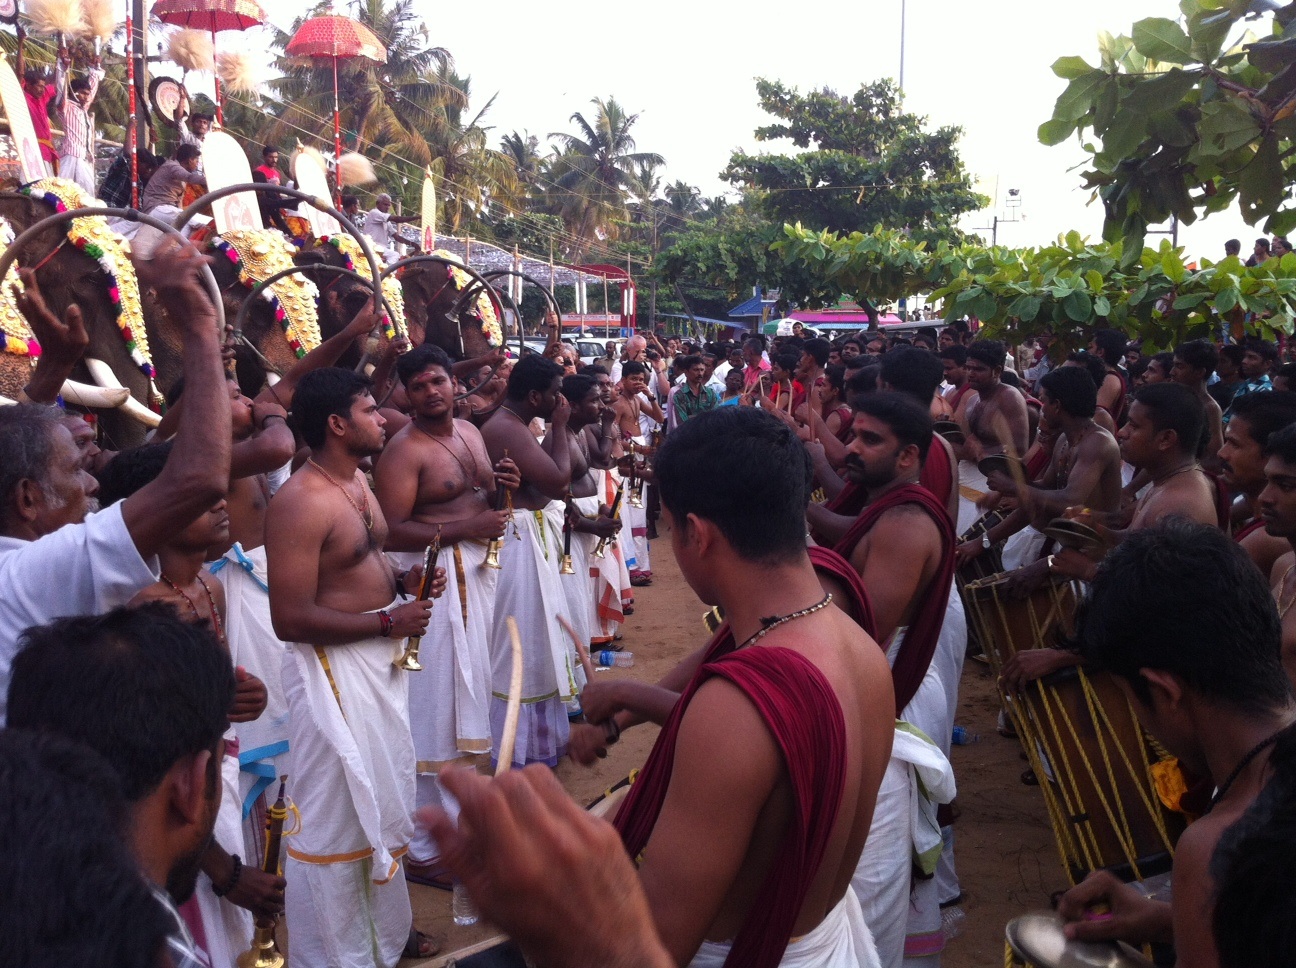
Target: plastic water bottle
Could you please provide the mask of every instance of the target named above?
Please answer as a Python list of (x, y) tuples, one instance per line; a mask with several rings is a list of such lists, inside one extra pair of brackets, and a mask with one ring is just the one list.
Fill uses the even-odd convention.
[(455, 924), (459, 926), (471, 926), (479, 921), (479, 915), (466, 889), (462, 883), (456, 880), (453, 884), (452, 899), (452, 916)]
[(965, 924), (966, 913), (958, 906), (945, 907), (941, 912), (942, 934), (947, 942), (956, 938), (961, 934)]
[(611, 650), (601, 650), (595, 655), (598, 666), (629, 668), (634, 666), (633, 652), (619, 652)]
[(979, 734), (969, 733), (965, 726), (957, 725), (953, 727), (952, 742), (953, 745), (970, 745), (979, 742)]

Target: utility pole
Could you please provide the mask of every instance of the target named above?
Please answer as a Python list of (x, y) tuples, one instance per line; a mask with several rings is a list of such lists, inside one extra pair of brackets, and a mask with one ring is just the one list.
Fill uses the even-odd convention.
[(905, 40), (907, 13), (907, 0), (901, 0), (900, 50), (899, 83), (900, 99), (903, 103), (904, 92), (905, 86), (904, 82), (905, 68)]

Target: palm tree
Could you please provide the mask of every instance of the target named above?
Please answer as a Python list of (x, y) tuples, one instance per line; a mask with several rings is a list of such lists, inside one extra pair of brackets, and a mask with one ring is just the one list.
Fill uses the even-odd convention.
[[(488, 147), (490, 128), (481, 124), (481, 120), (495, 102), (494, 96), (465, 124), (458, 110), (447, 111), (446, 125), (437, 127), (429, 136), (432, 172), (438, 178), (439, 204), (450, 234), (457, 234), (468, 219), (482, 219), (490, 206), (509, 212), (517, 211), (525, 202), (520, 178), (509, 153)], [(470, 78), (456, 78), (454, 82), (467, 98)]]
[(578, 239), (572, 259), (580, 261), (596, 238), (614, 238), (618, 233), (617, 220), (626, 217), (626, 204), (638, 165), (665, 163), (659, 154), (635, 151), (635, 143), (629, 132), (639, 116), (628, 113), (610, 96), (606, 101), (596, 97), (592, 102), (597, 109), (592, 122), (578, 111), (569, 118), (578, 128), (579, 134), (552, 133), (561, 151), (554, 163), (555, 201), (569, 233)]
[[(451, 54), (443, 48), (428, 46), (428, 31), (422, 15), (414, 13), (414, 0), (352, 0), (351, 6), (356, 19), (371, 29), (387, 49), (388, 61), (380, 65), (343, 61), (339, 66), (339, 91), (345, 140), (358, 151), (373, 145), (385, 145), (420, 166), (433, 160), (428, 141), (446, 121), (446, 107), (466, 108), (467, 97), (442, 77), (452, 64)], [(269, 83), (284, 108), (267, 132), (267, 139), (282, 140), (296, 129), (318, 132), (321, 138), (327, 139), (326, 119), (331, 119), (333, 103), (332, 64), (300, 64), (280, 54), (275, 63), (283, 75)], [(282, 52), (290, 36), (278, 31), (274, 44)], [(312, 14), (328, 9), (320, 4)], [(306, 18), (301, 18), (293, 24), (294, 30)]]
[(539, 152), (539, 138), (525, 131), (521, 132), (514, 131), (501, 138), (501, 152), (513, 166), (519, 187), (528, 200), (537, 193), (542, 173), (544, 161)]

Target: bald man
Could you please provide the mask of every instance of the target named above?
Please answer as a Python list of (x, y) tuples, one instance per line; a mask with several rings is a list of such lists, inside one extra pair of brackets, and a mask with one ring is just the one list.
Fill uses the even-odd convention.
[(373, 242), (385, 261), (390, 264), (401, 257), (395, 246), (396, 235), (394, 225), (419, 221), (417, 216), (400, 216), (392, 213), (392, 197), (386, 193), (380, 193), (375, 200), (375, 208), (367, 213), (364, 219), (362, 230)]

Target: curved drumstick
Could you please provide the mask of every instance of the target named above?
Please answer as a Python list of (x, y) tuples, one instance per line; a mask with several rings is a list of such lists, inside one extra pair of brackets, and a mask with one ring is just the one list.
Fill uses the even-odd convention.
[(572, 640), (581, 665), (587, 675), (587, 681), (593, 681), (595, 672), (589, 652), (573, 627), (563, 616), (559, 615), (557, 620)]
[(520, 710), (523, 679), (522, 660), (522, 643), (515, 618), (510, 615), (506, 620), (508, 630), (512, 646), (512, 665), (510, 687), (506, 715), (495, 775), (499, 776), (509, 771), (515, 748)]

